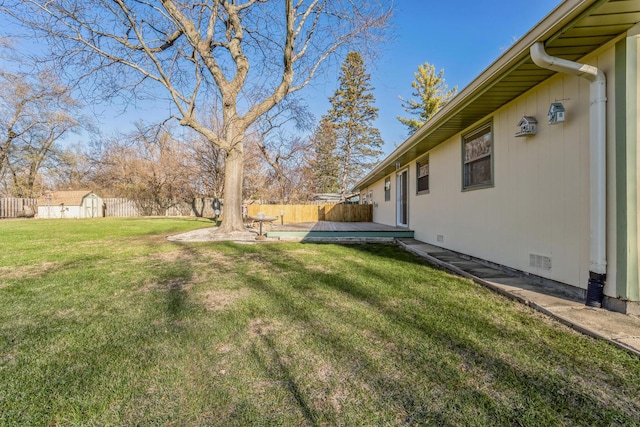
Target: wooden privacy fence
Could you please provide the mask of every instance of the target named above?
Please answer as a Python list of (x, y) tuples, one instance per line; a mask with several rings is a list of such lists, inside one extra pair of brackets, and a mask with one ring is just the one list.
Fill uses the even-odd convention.
[[(326, 221), (345, 222), (372, 222), (372, 205), (338, 204), (310, 205), (264, 205), (254, 204), (248, 206), (248, 216), (256, 216), (260, 211), (269, 216), (280, 216), (284, 211), (284, 222), (291, 223)], [(112, 217), (136, 217), (145, 215), (166, 216), (186, 216), (211, 217), (215, 215), (212, 198), (197, 198), (190, 202), (183, 202), (167, 209), (152, 208), (149, 203), (122, 198), (104, 198), (103, 201), (106, 207), (105, 216)], [(0, 218), (17, 218), (25, 211), (25, 207), (32, 207), (33, 211), (37, 210), (37, 198), (0, 198)]]
[(0, 198), (0, 218), (15, 218), (20, 216), (25, 211), (25, 207), (31, 207), (35, 213), (37, 202), (37, 198)]
[[(180, 202), (173, 206), (166, 209), (160, 208), (154, 205), (152, 201), (136, 201), (124, 198), (104, 198), (105, 216), (114, 217), (135, 217), (147, 215), (154, 216), (187, 216), (212, 217), (215, 215), (213, 205), (214, 198), (196, 198), (189, 202)], [(32, 207), (32, 212), (37, 213), (37, 198), (0, 198), (0, 218), (15, 218), (21, 216), (25, 211), (25, 207)]]
[(338, 204), (328, 204), (324, 205), (248, 205), (248, 216), (256, 216), (260, 211), (267, 216), (280, 216), (284, 211), (284, 223), (291, 223), (327, 221), (342, 222), (372, 222), (372, 205)]
[(133, 201), (125, 198), (106, 198), (103, 199), (105, 206), (104, 214), (108, 217), (129, 217), (140, 216), (138, 209)]
[(136, 201), (124, 198), (103, 198), (106, 208), (106, 216), (111, 217), (161, 216), (185, 216), (212, 217), (215, 215), (213, 205), (214, 198), (198, 198), (194, 199), (190, 202), (180, 202), (175, 205), (165, 209), (160, 208), (154, 205), (152, 201)]

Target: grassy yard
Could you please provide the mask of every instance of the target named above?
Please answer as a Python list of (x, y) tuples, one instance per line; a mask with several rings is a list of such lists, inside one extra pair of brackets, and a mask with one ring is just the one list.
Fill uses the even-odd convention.
[(551, 426), (556, 425), (640, 425), (640, 360), (603, 342), (584, 337), (528, 308), (498, 296), (474, 284), (433, 269), (414, 256), (392, 246), (381, 245), (174, 243), (164, 240), (167, 235), (210, 225), (207, 221), (188, 219), (93, 219), (0, 221), (0, 426), (151, 425), (287, 425), (436, 425), (440, 426), (505, 425)]

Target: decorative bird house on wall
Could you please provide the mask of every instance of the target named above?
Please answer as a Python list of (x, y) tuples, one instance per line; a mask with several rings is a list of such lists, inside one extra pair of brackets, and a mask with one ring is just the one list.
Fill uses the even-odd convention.
[(521, 137), (526, 136), (535, 135), (537, 131), (537, 121), (535, 117), (529, 116), (523, 116), (518, 125), (521, 131), (515, 134), (516, 137)]
[(549, 124), (555, 124), (560, 123), (565, 121), (565, 108), (561, 102), (555, 102), (551, 103), (548, 114), (549, 118)]

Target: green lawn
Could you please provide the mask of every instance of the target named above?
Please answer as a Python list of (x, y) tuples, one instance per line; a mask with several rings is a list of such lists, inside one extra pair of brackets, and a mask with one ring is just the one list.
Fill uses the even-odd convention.
[(88, 220), (0, 220), (0, 426), (142, 425), (239, 425), (434, 425), (467, 426), (640, 425), (640, 359), (605, 343), (582, 336), (528, 308), (494, 294), (470, 282), (435, 270), (413, 255), (387, 245), (171, 243), (164, 236), (211, 225), (209, 221), (189, 219), (102, 219)]

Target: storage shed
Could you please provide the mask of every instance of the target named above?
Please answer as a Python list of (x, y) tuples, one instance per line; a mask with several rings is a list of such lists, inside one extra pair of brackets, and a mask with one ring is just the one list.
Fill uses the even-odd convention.
[(58, 191), (46, 193), (38, 199), (38, 206), (37, 217), (42, 218), (87, 218), (100, 217), (104, 216), (104, 210), (103, 199), (90, 190), (79, 190), (77, 191)]

